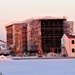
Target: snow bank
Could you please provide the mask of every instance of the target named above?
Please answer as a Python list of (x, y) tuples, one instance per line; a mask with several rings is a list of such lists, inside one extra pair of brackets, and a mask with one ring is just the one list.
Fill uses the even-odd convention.
[(11, 59), (6, 57), (2, 55), (0, 56), (0, 60), (11, 60)]

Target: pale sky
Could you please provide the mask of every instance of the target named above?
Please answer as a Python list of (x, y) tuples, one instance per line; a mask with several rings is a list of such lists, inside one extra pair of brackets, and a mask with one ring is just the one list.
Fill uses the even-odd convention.
[(5, 31), (5, 25), (15, 21), (22, 21), (29, 18), (33, 17), (42, 16), (65, 16), (70, 20), (75, 21), (75, 0), (0, 0), (0, 39), (2, 40), (6, 40)]

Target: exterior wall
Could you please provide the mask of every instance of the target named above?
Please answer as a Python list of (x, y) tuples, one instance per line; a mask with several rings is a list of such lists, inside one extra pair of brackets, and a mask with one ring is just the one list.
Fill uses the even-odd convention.
[(73, 21), (64, 21), (64, 33), (66, 33), (70, 34), (74, 33), (74, 29), (72, 28), (74, 28), (74, 24)]
[[(70, 41), (70, 55), (71, 57), (75, 57), (75, 38), (71, 38)], [(74, 40), (74, 44), (72, 44), (72, 40)], [(74, 49), (74, 52), (72, 52), (72, 49)]]
[(62, 51), (62, 55), (66, 53), (66, 56), (67, 54), (70, 58), (70, 41), (66, 35), (64, 34), (61, 40), (61, 45)]
[[(22, 53), (26, 51), (27, 51), (27, 24), (25, 23), (15, 23), (6, 27), (7, 37), (7, 43), (11, 44), (12, 43), (14, 45), (16, 45), (16, 50), (15, 54), (17, 52)], [(8, 35), (12, 35), (13, 37), (12, 38)]]
[(21, 43), (22, 41), (22, 45), (21, 48), (22, 46), (22, 51), (25, 52), (27, 52), (27, 23), (23, 23), (21, 26), (23, 27), (21, 27), (22, 31), (22, 38), (21, 36), (22, 40)]
[(41, 28), (40, 21), (34, 20), (33, 20), (28, 24), (27, 31), (27, 38), (28, 46), (27, 44), (28, 48), (28, 51), (31, 52), (38, 52), (39, 48), (41, 52)]
[[(61, 45), (62, 49), (62, 54), (63, 54), (67, 53), (65, 54), (69, 56), (67, 57), (75, 57), (75, 38), (69, 38), (64, 34), (61, 40), (62, 45), (61, 43), (62, 47)], [(74, 40), (74, 44), (72, 44), (72, 40)], [(72, 49), (74, 49), (74, 52), (72, 52)]]
[(23, 23), (17, 23), (19, 24), (15, 24), (14, 27), (14, 42), (17, 46), (17, 49), (16, 50), (21, 52), (22, 53), (27, 50), (27, 30), (26, 32), (27, 28), (27, 24)]
[(14, 42), (16, 45), (17, 46), (16, 51), (21, 51), (21, 43), (20, 43), (22, 39), (21, 38), (21, 33), (20, 24), (14, 24)]
[(13, 43), (13, 25), (9, 25), (11, 26), (7, 26), (6, 29), (7, 41), (7, 43), (12, 45)]

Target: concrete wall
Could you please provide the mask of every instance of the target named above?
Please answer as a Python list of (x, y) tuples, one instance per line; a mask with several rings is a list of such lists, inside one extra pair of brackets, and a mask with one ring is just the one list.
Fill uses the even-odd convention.
[(28, 51), (38, 51), (39, 48), (41, 48), (41, 28), (40, 21), (36, 20), (32, 20), (32, 22), (31, 20), (29, 24), (28, 22), (27, 33), (27, 41)]
[[(64, 54), (65, 52), (67, 56), (68, 55), (70, 58), (70, 45), (68, 37), (64, 34), (61, 40), (62, 44), (62, 51)], [(64, 52), (63, 50), (64, 47)]]
[(27, 24), (23, 23), (17, 23), (19, 24), (15, 24), (14, 27), (14, 42), (17, 46), (17, 49), (15, 50), (20, 50), (21, 53), (22, 51), (22, 53), (27, 50)]
[(64, 21), (64, 33), (66, 33), (70, 34), (74, 33), (74, 22), (72, 21)]
[(9, 25), (11, 26), (7, 26), (6, 29), (6, 30), (7, 42), (12, 45), (13, 43), (13, 25)]

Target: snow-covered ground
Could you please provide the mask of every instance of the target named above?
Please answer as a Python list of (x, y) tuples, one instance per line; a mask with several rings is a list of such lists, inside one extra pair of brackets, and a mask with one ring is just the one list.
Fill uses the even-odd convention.
[(2, 72), (2, 75), (75, 75), (75, 59), (31, 59), (27, 60), (28, 59), (24, 60), (1, 60), (0, 63), (0, 72)]

